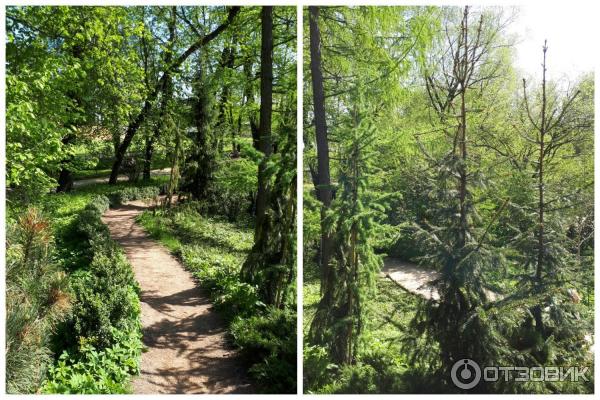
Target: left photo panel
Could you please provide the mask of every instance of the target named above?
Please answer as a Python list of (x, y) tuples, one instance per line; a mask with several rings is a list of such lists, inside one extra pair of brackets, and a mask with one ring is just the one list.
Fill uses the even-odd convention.
[(172, 393), (296, 393), (297, 338), (296, 291), (296, 87), (296, 7), (150, 6), (123, 7), (87, 6), (8, 6), (6, 11), (6, 223), (6, 318), (6, 392), (11, 393), (149, 394)]

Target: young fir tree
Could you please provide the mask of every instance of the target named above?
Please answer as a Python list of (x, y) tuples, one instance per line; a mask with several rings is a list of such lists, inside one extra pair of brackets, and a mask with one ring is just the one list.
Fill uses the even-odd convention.
[[(527, 311), (516, 333), (512, 338), (512, 345), (520, 351), (525, 365), (572, 365), (590, 363), (589, 344), (585, 339), (594, 328), (581, 317), (582, 306), (574, 289), (580, 270), (577, 254), (569, 245), (567, 218), (563, 216), (576, 205), (574, 199), (578, 193), (562, 193), (560, 186), (564, 185), (556, 169), (578, 152), (577, 148), (585, 143), (591, 144), (592, 116), (578, 111), (577, 103), (581, 92), (574, 90), (564, 94), (547, 80), (546, 56), (548, 48), (545, 42), (543, 49), (542, 78), (539, 90), (535, 92), (529, 91), (523, 79), (522, 111), (524, 128), (520, 133), (532, 149), (535, 156), (529, 165), (530, 186), (534, 189), (535, 194), (528, 203), (519, 205), (531, 215), (530, 225), (516, 234), (515, 245), (523, 253), (524, 269), (514, 297), (526, 298), (523, 308)], [(560, 392), (585, 390), (585, 381), (578, 384), (547, 382), (538, 382), (525, 389), (534, 393), (555, 392), (561, 386)]]
[(374, 169), (374, 158), (376, 154), (373, 148), (376, 132), (371, 116), (371, 110), (367, 110), (358, 96), (357, 104), (347, 117), (347, 121), (336, 137), (339, 147), (338, 181), (335, 198), (326, 214), (325, 227), (333, 242), (330, 266), (335, 284), (328, 295), (329, 307), (319, 307), (316, 313), (310, 329), (310, 337), (313, 342), (324, 344), (329, 348), (330, 357), (335, 363), (350, 364), (356, 361), (359, 342), (365, 319), (366, 303), (373, 293), (376, 276), (382, 265), (381, 257), (374, 253), (371, 241), (374, 233), (375, 220), (383, 210), (378, 200), (368, 190), (369, 179)]
[[(500, 251), (486, 243), (490, 225), (505, 208), (500, 206), (491, 222), (484, 226), (480, 223), (474, 204), (473, 190), (484, 182), (484, 177), (475, 172), (471, 152), (473, 130), (470, 125), (475, 117), (473, 103), (481, 93), (480, 89), (497, 74), (492, 53), (493, 43), (490, 39), (494, 34), (482, 15), (474, 25), (469, 27), (471, 12), (466, 6), (454, 37), (447, 36), (449, 50), (443, 51), (439, 74), (426, 76), (427, 91), (445, 139), (447, 151), (439, 157), (433, 157), (423, 149), (430, 164), (428, 178), (429, 196), (437, 206), (431, 211), (432, 219), (416, 227), (416, 237), (427, 250), (423, 262), (440, 268), (440, 277), (433, 283), (440, 297), (423, 300), (410, 326), (411, 334), (405, 338), (405, 347), (414, 365), (423, 366), (436, 375), (435, 380), (447, 390), (459, 390), (451, 383), (451, 371), (456, 362), (468, 358), (482, 365), (497, 365), (511, 355), (503, 333), (503, 326), (507, 324), (500, 313), (488, 312), (487, 305), (494, 297), (486, 282), (486, 271), (500, 268), (503, 261)], [(483, 382), (471, 391), (488, 391), (487, 383)]]
[(185, 191), (190, 192), (195, 199), (211, 202), (214, 188), (214, 173), (216, 165), (216, 139), (214, 133), (214, 126), (217, 113), (214, 103), (214, 92), (212, 84), (203, 69), (202, 58), (199, 58), (197, 73), (193, 85), (193, 95), (192, 116), (196, 131), (192, 135), (192, 151), (185, 163), (184, 180), (182, 187)]

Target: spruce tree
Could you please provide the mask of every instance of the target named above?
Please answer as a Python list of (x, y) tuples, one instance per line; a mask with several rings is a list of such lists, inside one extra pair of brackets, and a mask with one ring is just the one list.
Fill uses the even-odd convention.
[(366, 303), (373, 293), (376, 276), (382, 265), (381, 257), (374, 253), (371, 241), (373, 237), (376, 219), (383, 210), (378, 200), (368, 190), (368, 183), (374, 168), (374, 159), (376, 155), (373, 145), (376, 133), (370, 111), (366, 108), (360, 94), (357, 94), (357, 104), (346, 118), (345, 127), (339, 131), (336, 137), (339, 147), (339, 173), (335, 199), (325, 217), (325, 227), (333, 242), (330, 266), (335, 284), (328, 295), (329, 307), (319, 307), (312, 323), (310, 333), (312, 341), (327, 345), (333, 362), (344, 364), (355, 363), (360, 337), (365, 319)]
[[(472, 132), (469, 124), (473, 117), (471, 102), (477, 92), (475, 88), (483, 81), (493, 79), (493, 74), (481, 66), (492, 63), (487, 28), (483, 16), (470, 28), (470, 9), (465, 7), (455, 38), (448, 37), (450, 50), (445, 55), (449, 60), (442, 61), (442, 71), (439, 76), (431, 75), (426, 77), (428, 93), (449, 149), (438, 158), (424, 152), (430, 163), (428, 176), (429, 196), (438, 207), (431, 211), (433, 221), (426, 221), (415, 227), (415, 236), (428, 255), (422, 261), (440, 268), (440, 277), (433, 282), (440, 299), (423, 300), (411, 324), (411, 334), (405, 338), (405, 348), (410, 355), (412, 364), (426, 366), (448, 390), (457, 389), (451, 382), (451, 371), (454, 364), (463, 359), (472, 359), (480, 365), (496, 365), (511, 354), (501, 329), (506, 321), (500, 320), (501, 314), (489, 312), (486, 307), (493, 297), (485, 279), (486, 271), (500, 268), (503, 258), (500, 252), (488, 244), (487, 238), (489, 226), (482, 226), (474, 206), (473, 190), (485, 181), (484, 177), (470, 170), (474, 163), (471, 158)], [(472, 391), (489, 391), (483, 383)], [(495, 214), (503, 212), (501, 206)]]
[[(571, 365), (589, 362), (588, 345), (584, 337), (594, 329), (580, 317), (582, 307), (572, 293), (581, 271), (577, 251), (569, 247), (567, 219), (563, 216), (567, 210), (575, 207), (574, 200), (578, 193), (562, 194), (560, 187), (563, 183), (556, 180), (556, 169), (567, 158), (578, 151), (577, 146), (591, 142), (591, 120), (577, 112), (577, 104), (580, 93), (577, 89), (564, 94), (547, 80), (546, 59), (548, 48), (545, 42), (543, 47), (542, 78), (538, 92), (528, 89), (524, 79), (523, 84), (522, 109), (524, 125), (520, 133), (532, 149), (535, 157), (529, 165), (530, 186), (535, 189), (535, 195), (526, 203), (519, 205), (531, 214), (530, 225), (516, 233), (515, 244), (523, 253), (524, 269), (515, 296), (528, 298), (526, 314), (520, 324), (517, 333), (512, 339), (514, 346), (526, 355), (528, 365)], [(545, 382), (537, 385), (534, 392), (555, 391), (558, 383)], [(568, 389), (574, 391), (580, 390), (575, 386)]]
[(208, 201), (209, 206), (214, 200), (214, 173), (216, 166), (216, 139), (214, 133), (214, 126), (217, 114), (216, 108), (214, 104), (214, 90), (212, 84), (203, 69), (202, 58), (199, 58), (197, 72), (193, 84), (192, 118), (196, 129), (191, 135), (193, 145), (191, 153), (185, 163), (186, 168), (183, 173), (184, 179), (182, 189), (191, 193), (195, 199)]

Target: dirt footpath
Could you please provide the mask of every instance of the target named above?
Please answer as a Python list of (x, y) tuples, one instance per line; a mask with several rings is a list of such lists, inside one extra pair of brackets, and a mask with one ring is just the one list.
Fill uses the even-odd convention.
[(252, 390), (236, 352), (226, 341), (224, 323), (214, 311), (207, 295), (198, 287), (190, 273), (161, 245), (150, 237), (135, 221), (135, 217), (147, 207), (143, 202), (133, 202), (116, 209), (110, 209), (102, 218), (110, 230), (112, 238), (122, 246), (131, 265), (141, 288), (141, 317), (143, 328), (143, 341), (148, 350), (142, 353), (140, 376), (131, 382), (135, 393), (143, 394), (158, 393), (248, 393)]

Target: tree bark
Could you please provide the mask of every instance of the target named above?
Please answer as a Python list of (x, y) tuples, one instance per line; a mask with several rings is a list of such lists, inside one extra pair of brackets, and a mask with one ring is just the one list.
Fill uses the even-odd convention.
[[(230, 85), (227, 81), (223, 86), (219, 107), (219, 111), (216, 124), (217, 132), (222, 133), (223, 127), (226, 126), (227, 118), (228, 103), (230, 95)], [(235, 47), (236, 37), (235, 33), (230, 44), (229, 44), (223, 48), (220, 63), (219, 63), (222, 70), (234, 68), (235, 56)], [(225, 134), (221, 134), (218, 138), (218, 147), (220, 152), (222, 151)], [(233, 126), (229, 124), (228, 128), (233, 130)]]
[[(56, 193), (63, 192), (68, 192), (72, 189), (73, 183), (73, 179), (72, 174), (70, 170), (67, 166), (71, 160), (70, 156), (62, 160), (61, 169), (58, 180), (58, 185), (56, 189)], [(66, 146), (75, 140), (75, 135), (69, 134), (63, 138), (62, 141), (63, 146)]]
[[(69, 155), (61, 161), (61, 169), (58, 180), (58, 185), (55, 192), (68, 192), (72, 189), (73, 183), (72, 171), (69, 168), (69, 164), (72, 160), (72, 155)], [(79, 60), (83, 58), (83, 49), (80, 45), (76, 45), (70, 50), (73, 57)], [(76, 109), (82, 106), (81, 98), (79, 93), (69, 91), (68, 95), (75, 103)], [(76, 140), (75, 134), (71, 133), (62, 138), (62, 146), (67, 146)], [(78, 117), (74, 117), (70, 124), (74, 130), (79, 124)], [(76, 113), (79, 111), (72, 110), (72, 112)]]
[[(547, 106), (546, 89), (546, 58), (547, 46), (545, 41), (543, 49), (543, 62), (542, 66), (543, 70), (542, 81), (542, 98), (541, 121), (539, 132), (540, 137), (539, 144), (538, 175), (538, 248), (535, 278), (536, 286), (541, 287), (545, 248), (544, 239), (544, 214), (545, 210), (544, 189), (544, 165), (545, 145), (546, 123), (546, 110)], [(541, 307), (542, 306), (538, 305), (533, 308), (533, 313), (536, 324), (536, 329), (540, 334), (544, 335), (544, 326)]]
[(195, 42), (183, 53), (174, 60), (170, 65), (166, 66), (164, 73), (149, 95), (145, 99), (143, 108), (129, 124), (124, 139), (120, 144), (116, 154), (108, 184), (116, 184), (119, 171), (128, 148), (142, 123), (144, 122), (152, 110), (155, 102), (158, 96), (165, 84), (166, 78), (184, 62), (186, 61), (188, 57), (207, 44), (215, 38), (230, 25), (233, 20), (240, 10), (240, 6), (234, 6), (229, 8), (227, 19), (213, 31)]
[[(161, 101), (161, 107), (159, 113), (158, 120), (152, 136), (147, 139), (146, 143), (144, 164), (143, 173), (143, 180), (150, 180), (151, 172), (152, 159), (154, 151), (154, 144), (159, 138), (162, 126), (162, 121), (167, 110), (168, 103), (172, 96), (173, 92), (173, 87), (171, 75), (170, 71), (165, 71), (164, 75), (165, 75), (163, 94)], [(176, 8), (174, 5), (171, 9), (171, 18), (169, 22), (169, 39), (167, 48), (164, 55), (164, 65), (171, 65), (173, 57), (173, 50), (176, 38)], [(148, 72), (146, 64), (145, 65), (145, 72), (147, 77)], [(144, 55), (147, 59), (147, 54)]]
[(248, 55), (244, 63), (243, 68), (246, 78), (246, 83), (244, 89), (244, 96), (246, 100), (246, 107), (249, 109), (248, 116), (252, 138), (253, 147), (258, 150), (259, 144), (259, 127), (257, 122), (255, 113), (252, 109), (254, 102), (254, 95), (252, 85), (253, 76), (252, 71), (252, 62), (249, 55)]
[(319, 12), (319, 7), (313, 6), (309, 8), (310, 52), (311, 59), (310, 63), (313, 93), (317, 156), (317, 162), (316, 185), (317, 197), (323, 204), (321, 212), (321, 257), (320, 262), (322, 274), (322, 280), (321, 291), (325, 290), (328, 285), (323, 285), (328, 278), (332, 278), (328, 266), (332, 251), (332, 238), (326, 232), (326, 228), (324, 224), (325, 212), (331, 206), (332, 196), (330, 177), (329, 152), (325, 111), (325, 99), (321, 66), (320, 33), (318, 24)]
[(272, 66), (273, 32), (272, 6), (263, 6), (261, 14), (261, 86), (260, 125), (259, 130), (260, 134), (258, 142), (258, 150), (262, 152), (264, 157), (259, 166), (258, 177), (258, 187), (256, 205), (256, 228), (260, 227), (265, 214), (269, 196), (268, 177), (266, 173), (267, 161), (272, 152), (271, 135), (272, 105), (272, 81), (273, 77)]
[(467, 174), (467, 133), (466, 102), (467, 78), (469, 63), (468, 24), (468, 7), (465, 7), (462, 25), (462, 39), (464, 46), (464, 51), (462, 61), (459, 65), (461, 65), (460, 78), (460, 101), (461, 105), (460, 118), (460, 136), (459, 140), (461, 163), (459, 170), (459, 202), (460, 224), (458, 244), (460, 248), (465, 247), (468, 228), (467, 213)]

